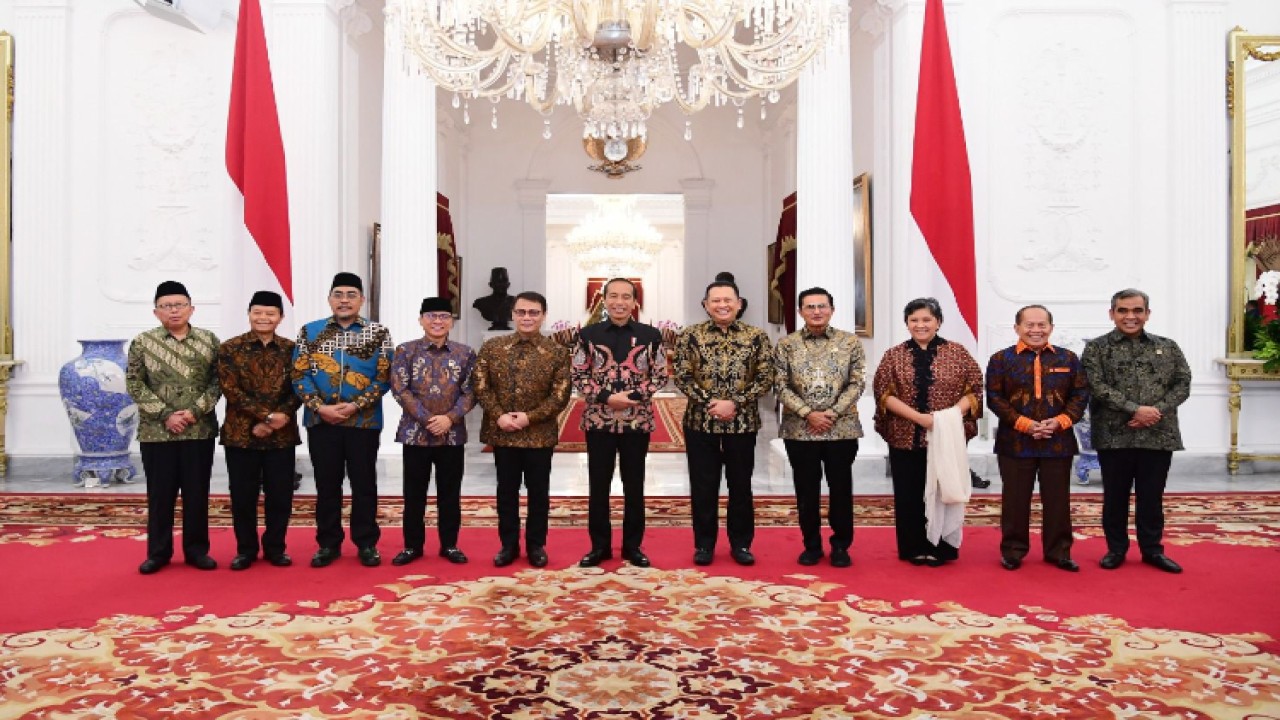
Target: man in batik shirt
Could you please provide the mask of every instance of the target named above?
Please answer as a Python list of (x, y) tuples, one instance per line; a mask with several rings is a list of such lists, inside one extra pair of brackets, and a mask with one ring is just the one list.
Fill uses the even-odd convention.
[(433, 297), (424, 299), (420, 307), (419, 319), (425, 337), (397, 346), (391, 369), (391, 393), (403, 410), (395, 441), (403, 444), (404, 549), (393, 558), (392, 565), (401, 566), (422, 557), (424, 548), (426, 499), (433, 467), (436, 473), (439, 554), (453, 564), (467, 563), (467, 556), (457, 547), (461, 518), (460, 497), (464, 466), (464, 447), (467, 440), (465, 417), (475, 404), (471, 378), (477, 357), (471, 347), (448, 339), (453, 325), (452, 305), (446, 298)]
[(722, 467), (729, 494), (726, 526), (732, 559), (744, 566), (756, 562), (750, 548), (754, 538), (754, 513), (751, 480), (754, 469), (756, 436), (761, 426), (758, 400), (774, 383), (772, 348), (766, 333), (736, 319), (742, 304), (735, 284), (728, 281), (715, 281), (705, 289), (703, 305), (711, 319), (682, 331), (676, 345), (674, 383), (689, 398), (683, 422), (686, 437), (695, 550), (693, 558), (696, 565), (708, 565), (713, 561), (718, 529), (718, 509)]
[(316, 484), (317, 541), (319, 548), (311, 560), (312, 567), (327, 567), (339, 557), (344, 536), (341, 520), (343, 479), (349, 477), (351, 488), (351, 538), (358, 549), (359, 562), (368, 567), (379, 566), (376, 463), (383, 421), (381, 401), (390, 384), (390, 367), (394, 345), (386, 327), (359, 316), (364, 300), (362, 279), (352, 273), (340, 272), (334, 277), (328, 299), (333, 315), (304, 325), (299, 332), (293, 367), (293, 387), (305, 407), (304, 422), (308, 430), (308, 446)]
[(622, 558), (641, 568), (652, 564), (641, 548), (645, 526), (644, 490), (645, 461), (654, 424), (652, 397), (667, 382), (667, 366), (660, 331), (631, 317), (636, 306), (636, 287), (628, 279), (616, 278), (607, 282), (602, 290), (607, 319), (582, 329), (573, 356), (572, 383), (585, 402), (581, 425), (585, 433), (588, 459), (590, 552), (580, 560), (580, 567), (593, 567), (612, 557), (610, 510), (610, 492), (615, 466), (619, 461), (624, 500)]
[[(283, 318), (283, 298), (276, 292), (258, 291), (251, 298), (248, 311), (250, 331), (221, 344), (218, 355), (219, 384), (227, 401), (227, 415), (220, 434), (226, 460), (237, 553), (230, 565), (232, 570), (246, 570), (256, 561), (260, 549), (274, 567), (293, 564), (286, 551), (286, 534), (292, 508), (296, 447), (301, 442), (295, 413), (301, 403), (292, 388), (291, 366), (295, 343), (275, 333)], [(257, 510), (260, 491), (264, 499), (264, 529), (260, 544), (257, 529)]]

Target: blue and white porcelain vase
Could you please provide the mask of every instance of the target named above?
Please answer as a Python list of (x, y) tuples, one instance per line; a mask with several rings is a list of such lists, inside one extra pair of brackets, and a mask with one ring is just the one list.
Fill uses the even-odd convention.
[(80, 340), (83, 354), (62, 366), (59, 375), (60, 395), (73, 429), (78, 446), (73, 476), (78, 486), (92, 487), (109, 485), (111, 481), (128, 482), (138, 473), (130, 460), (130, 448), (139, 424), (138, 408), (126, 389), (127, 358), (124, 350), (125, 340)]

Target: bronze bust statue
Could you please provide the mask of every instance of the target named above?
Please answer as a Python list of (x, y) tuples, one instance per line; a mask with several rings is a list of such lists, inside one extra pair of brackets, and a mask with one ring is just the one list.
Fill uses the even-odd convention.
[(510, 324), (515, 298), (508, 294), (510, 283), (507, 269), (503, 267), (493, 267), (491, 271), (491, 275), (488, 284), (493, 291), (490, 295), (480, 297), (473, 302), (473, 308), (479, 311), (483, 318), (491, 323), (488, 330), (495, 331), (502, 331), (511, 330)]

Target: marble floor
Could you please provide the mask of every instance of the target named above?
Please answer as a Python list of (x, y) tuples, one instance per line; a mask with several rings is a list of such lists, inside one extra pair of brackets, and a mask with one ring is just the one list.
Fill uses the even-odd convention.
[[(119, 492), (145, 493), (145, 481), (94, 488), (77, 488), (71, 476), (72, 458), (15, 458), (10, 458), (8, 476), (0, 479), (0, 493)], [(1224, 461), (1204, 462), (1176, 463), (1168, 484), (1168, 492), (1233, 492), (1280, 491), (1280, 473), (1272, 470), (1234, 476), (1227, 474)], [(777, 418), (762, 405), (763, 427), (757, 443), (753, 491), (760, 495), (792, 495), (792, 478), (781, 439), (777, 439)], [(684, 453), (651, 453), (647, 458), (646, 493), (657, 496), (681, 496), (689, 494), (686, 461)], [(464, 495), (492, 495), (497, 481), (491, 454), (484, 454), (478, 439), (480, 415), (478, 410), (468, 415), (468, 428), (473, 439), (466, 447), (467, 458), (463, 486)], [(558, 496), (584, 496), (588, 494), (586, 453), (555, 453), (553, 461), (551, 492)], [(855, 465), (855, 495), (892, 494), (883, 452), (865, 446)], [(379, 476), (385, 495), (398, 494), (401, 482), (398, 448), (383, 447), (384, 458), (379, 462)], [(1000, 480), (993, 457), (975, 450), (971, 462), (976, 472), (993, 482), (989, 488), (975, 492), (1000, 493)], [(228, 493), (226, 469), (220, 456), (215, 459), (211, 488), (212, 493)], [(298, 448), (299, 468), (305, 475), (298, 493), (315, 494), (305, 446)], [(1073, 492), (1101, 492), (1101, 482), (1095, 469), (1088, 485), (1073, 484)], [(615, 477), (614, 494), (621, 494), (620, 481)], [(870, 420), (864, 421), (864, 430), (871, 433)], [(141, 474), (141, 463), (135, 456), (135, 465)]]

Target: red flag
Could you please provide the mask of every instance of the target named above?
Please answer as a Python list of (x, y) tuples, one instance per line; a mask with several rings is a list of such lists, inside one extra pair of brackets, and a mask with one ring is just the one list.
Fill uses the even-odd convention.
[(292, 279), (285, 153), (280, 130), (264, 28), (258, 0), (241, 0), (238, 23), (226, 142), (226, 165), (230, 176), (244, 197), (244, 222), (288, 299), (292, 303)]
[(971, 178), (962, 119), (949, 46), (942, 0), (927, 0), (916, 112), (910, 209), (935, 261), (950, 287), (959, 311), (976, 341), (978, 317)]

